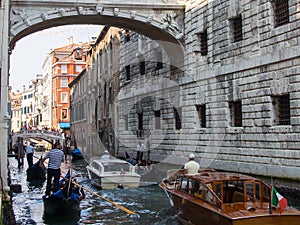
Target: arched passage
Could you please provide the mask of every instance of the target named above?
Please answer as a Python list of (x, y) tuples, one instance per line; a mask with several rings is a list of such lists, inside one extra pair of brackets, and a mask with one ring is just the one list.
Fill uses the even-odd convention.
[(77, 6), (71, 7), (67, 5), (60, 3), (61, 8), (57, 9), (50, 6), (40, 5), (38, 7), (33, 5), (33, 9), (29, 9), (27, 5), (13, 5), (10, 12), (11, 16), (11, 22), (9, 44), (11, 50), (18, 40), (32, 33), (46, 29), (63, 25), (85, 24), (100, 25), (107, 25), (131, 30), (146, 36), (158, 42), (163, 46), (167, 53), (173, 66), (180, 68), (183, 66), (183, 50), (182, 46), (183, 32), (183, 6), (175, 5), (164, 7), (152, 6), (140, 4), (137, 8), (119, 5), (113, 6), (93, 5)]

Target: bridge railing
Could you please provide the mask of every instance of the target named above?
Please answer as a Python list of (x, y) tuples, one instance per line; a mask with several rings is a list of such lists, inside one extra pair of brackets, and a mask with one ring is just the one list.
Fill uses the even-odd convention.
[(26, 130), (22, 130), (18, 132), (14, 133), (14, 137), (30, 134), (42, 134), (51, 135), (56, 137), (62, 139), (62, 135), (61, 133), (49, 130), (32, 130), (28, 129)]

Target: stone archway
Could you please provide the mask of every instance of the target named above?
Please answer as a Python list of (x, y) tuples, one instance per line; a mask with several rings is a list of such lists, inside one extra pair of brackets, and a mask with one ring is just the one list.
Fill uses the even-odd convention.
[(5, 150), (0, 152), (1, 170), (0, 172), (4, 194), (3, 200), (9, 199), (7, 181), (7, 147), (8, 128), (7, 124), (10, 119), (7, 108), (8, 92), (9, 52), (11, 52), (16, 42), (22, 38), (28, 35), (41, 30), (62, 25), (77, 24), (97, 24), (101, 25), (105, 24), (118, 27), (122, 27), (133, 30), (158, 41), (165, 49), (169, 56), (171, 64), (180, 68), (183, 64), (183, 59), (182, 40), (184, 36), (184, 0), (146, 0), (141, 3), (140, 0), (114, 0), (110, 3), (102, 3), (97, 0), (68, 0), (64, 1), (52, 0), (45, 1), (37, 0), (4, 0), (0, 2), (1, 9), (0, 12), (0, 29), (2, 33), (0, 40), (1, 49), (0, 56), (0, 71), (1, 77), (0, 84), (0, 96), (1, 100), (0, 115), (0, 148)]

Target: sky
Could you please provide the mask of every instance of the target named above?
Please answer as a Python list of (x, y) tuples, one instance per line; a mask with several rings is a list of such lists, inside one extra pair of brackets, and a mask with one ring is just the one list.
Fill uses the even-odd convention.
[(9, 84), (12, 87), (12, 91), (23, 90), (23, 84), (28, 88), (30, 80), (35, 79), (37, 74), (42, 74), (42, 66), (45, 59), (50, 50), (64, 46), (68, 44), (68, 38), (73, 37), (73, 43), (86, 42), (90, 41), (93, 37), (97, 37), (101, 30), (101, 26), (97, 25), (68, 25), (48, 29), (34, 33), (25, 37), (21, 39), (16, 43), (15, 47), (12, 52), (10, 59)]

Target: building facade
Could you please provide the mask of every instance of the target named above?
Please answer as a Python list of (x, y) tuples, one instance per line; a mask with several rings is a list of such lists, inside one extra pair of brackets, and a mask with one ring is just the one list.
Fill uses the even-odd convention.
[(12, 90), (13, 89), (9, 88), (9, 100), (11, 104), (11, 130), (12, 132), (16, 132), (20, 130), (22, 122), (22, 95), (20, 91), (12, 92)]
[(52, 128), (57, 129), (63, 129), (66, 131), (70, 129), (70, 112), (69, 108), (70, 92), (68, 84), (85, 68), (86, 61), (86, 57), (85, 52), (88, 47), (88, 43), (84, 44), (75, 44), (70, 41), (69, 45), (54, 49), (50, 54), (52, 62), (52, 69), (51, 73), (52, 79), (52, 96), (51, 100), (52, 112), (51, 114), (52, 118)]
[(28, 87), (24, 86), (26, 85), (23, 86), (22, 97), (22, 114), (21, 116), (22, 120), (21, 125), (21, 129), (28, 129), (35, 126), (35, 122), (34, 115), (35, 107), (34, 94), (35, 90), (34, 85), (35, 87), (35, 81), (30, 81)]
[(74, 81), (70, 83), (71, 93), (71, 100), (72, 118), (71, 131), (76, 144), (80, 148), (87, 158), (95, 155), (99, 155), (106, 149), (114, 154), (117, 147), (116, 140), (116, 134), (113, 129), (116, 121), (115, 118), (116, 113), (115, 108), (114, 101), (119, 89), (119, 49), (120, 29), (107, 26), (106, 25), (91, 45), (91, 47), (87, 53), (87, 65), (86, 70), (81, 73)]
[[(217, 169), (284, 178), (297, 178), (300, 171), (299, 126), (300, 128), (299, 73), (299, 13), (297, 1), (241, 1), (235, 0), (223, 1), (219, 0), (211, 1), (189, 1), (185, 9), (184, 65), (180, 68), (168, 60), (171, 56), (155, 46), (139, 37), (135, 38), (133, 33), (130, 37), (124, 32), (125, 43), (120, 42), (120, 90), (115, 104), (117, 111), (118, 123), (115, 123), (118, 142), (117, 154), (122, 149), (126, 150), (133, 149), (139, 140), (145, 141), (147, 148), (153, 160), (164, 161), (181, 165), (186, 161), (189, 153), (194, 153), (202, 168), (211, 167)], [(95, 102), (98, 97), (89, 96), (90, 101)], [(97, 70), (92, 65), (91, 70)], [(146, 62), (148, 57), (151, 62)], [(93, 80), (88, 82), (97, 83)]]

